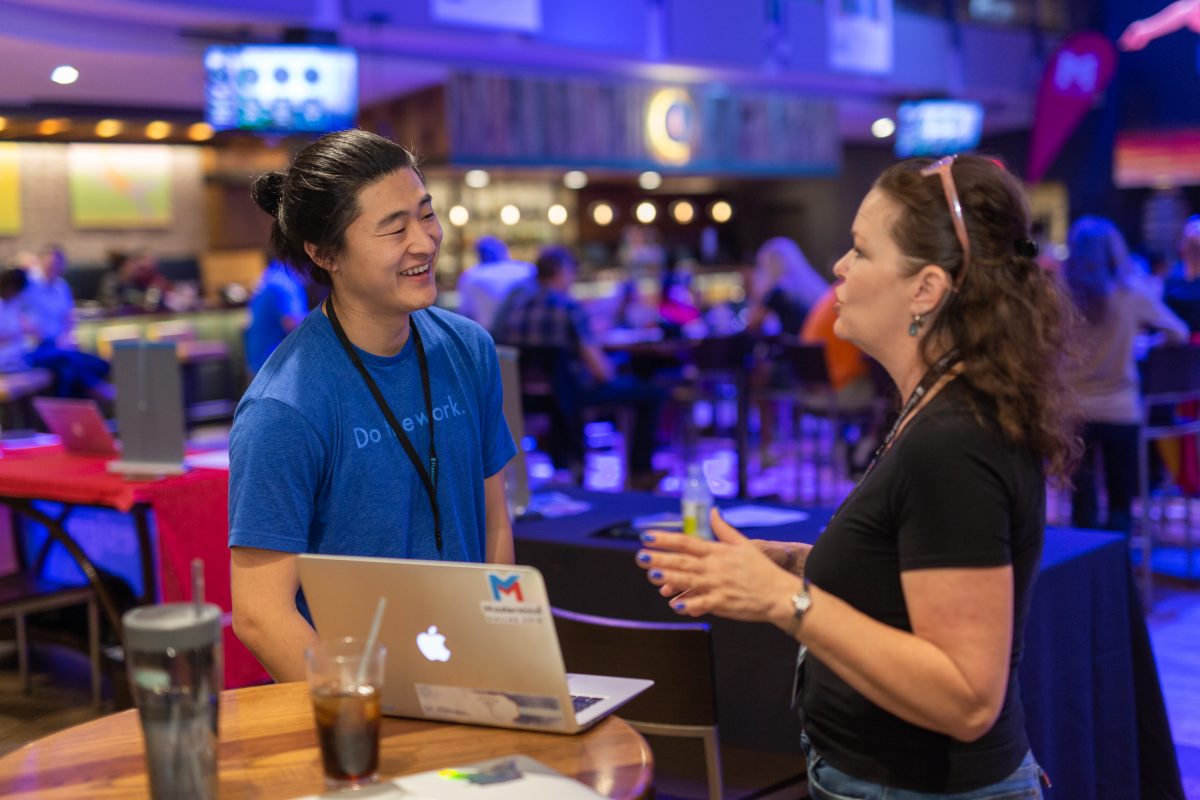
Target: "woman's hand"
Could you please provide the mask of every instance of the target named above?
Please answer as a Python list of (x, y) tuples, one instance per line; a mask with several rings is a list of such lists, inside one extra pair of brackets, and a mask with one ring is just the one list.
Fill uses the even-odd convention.
[(671, 598), (671, 608), (681, 615), (698, 616), (709, 613), (744, 621), (785, 621), (791, 616), (790, 596), (801, 589), (800, 578), (781, 569), (765, 552), (763, 548), (726, 523), (714, 509), (710, 520), (717, 540), (712, 542), (688, 536), (657, 531), (646, 532), (642, 538), (647, 548), (637, 554), (638, 565), (648, 570), (649, 581), (660, 587), (660, 593)]

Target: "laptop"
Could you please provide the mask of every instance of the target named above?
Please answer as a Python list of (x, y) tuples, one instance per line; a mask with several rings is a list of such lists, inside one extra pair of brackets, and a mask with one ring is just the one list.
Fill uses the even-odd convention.
[(117, 455), (118, 449), (95, 400), (42, 397), (35, 397), (32, 401), (35, 409), (51, 433), (58, 436), (65, 449), (69, 452), (93, 455)]
[(519, 352), (515, 347), (497, 346), (503, 395), (503, 413), (518, 451), (505, 468), (505, 480), (506, 496), (512, 517), (522, 517), (528, 512), (530, 503), (530, 492), (526, 459), (523, 443), (525, 433), (519, 374)]
[(108, 462), (109, 471), (135, 475), (163, 475), (180, 474), (186, 471), (184, 464), (185, 435), (181, 373), (174, 342), (115, 342), (112, 353), (112, 370), (117, 391), (116, 415), (122, 447), (120, 459)]
[(572, 734), (586, 729), (654, 684), (649, 680), (566, 674), (543, 578), (535, 567), (302, 554), (298, 561), (300, 581), (316, 628), (322, 638), (365, 637), (380, 596), (388, 598), (379, 641), (387, 647), (382, 709), (387, 715)]

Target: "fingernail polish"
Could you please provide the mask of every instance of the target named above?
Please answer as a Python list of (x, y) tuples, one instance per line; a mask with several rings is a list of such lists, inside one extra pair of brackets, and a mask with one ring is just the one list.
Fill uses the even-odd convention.
[(649, 573), (650, 578), (657, 580), (662, 579), (663, 575), (662, 571), (657, 569), (652, 569)]
[(637, 558), (638, 562), (645, 564), (650, 563), (652, 556), (650, 553), (643, 552), (638, 554)]
[(651, 533), (645, 532), (641, 534), (641, 541), (647, 543), (653, 543), (655, 540), (655, 536)]
[(682, 602), (678, 602), (672, 605), (675, 611), (681, 611), (685, 609), (686, 603)]

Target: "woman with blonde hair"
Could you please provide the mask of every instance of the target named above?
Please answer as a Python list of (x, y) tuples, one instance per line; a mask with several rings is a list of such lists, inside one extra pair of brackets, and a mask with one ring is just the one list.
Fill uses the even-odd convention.
[(750, 304), (746, 321), (746, 328), (753, 332), (776, 332), (768, 321), (773, 314), (781, 332), (792, 335), (798, 334), (808, 312), (817, 302), (828, 288), (828, 284), (810, 264), (799, 246), (788, 237), (773, 237), (762, 244), (757, 252), (755, 268), (751, 281)]

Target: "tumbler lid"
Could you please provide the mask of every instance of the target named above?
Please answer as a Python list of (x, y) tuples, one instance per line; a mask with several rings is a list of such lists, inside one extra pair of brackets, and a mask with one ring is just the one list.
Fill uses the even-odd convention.
[(197, 649), (213, 645), (221, 640), (221, 610), (216, 604), (206, 603), (199, 608), (193, 603), (179, 602), (139, 607), (127, 612), (122, 616), (127, 647), (144, 652), (159, 652), (169, 649)]

